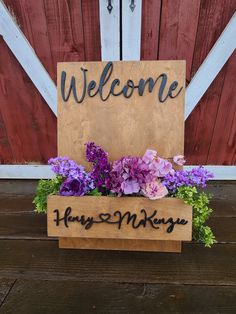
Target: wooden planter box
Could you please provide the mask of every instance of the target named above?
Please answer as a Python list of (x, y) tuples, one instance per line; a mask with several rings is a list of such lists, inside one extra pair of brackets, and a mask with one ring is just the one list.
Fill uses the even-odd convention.
[(143, 197), (103, 197), (87, 196), (82, 197), (48, 196), (48, 212), (47, 216), (48, 224), (48, 236), (59, 237), (59, 247), (64, 248), (97, 249), (126, 250), (151, 251), (176, 252), (181, 252), (181, 241), (191, 241), (192, 237), (192, 208), (181, 200), (174, 198), (165, 198), (153, 201)]

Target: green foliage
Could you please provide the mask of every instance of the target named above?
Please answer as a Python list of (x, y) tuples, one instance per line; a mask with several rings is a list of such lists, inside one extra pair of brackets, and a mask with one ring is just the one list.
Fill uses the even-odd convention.
[(206, 247), (210, 247), (216, 242), (212, 231), (210, 227), (204, 225), (206, 221), (209, 217), (213, 210), (209, 206), (209, 200), (211, 196), (203, 192), (198, 192), (196, 188), (187, 186), (178, 187), (175, 197), (182, 199), (186, 203), (193, 207), (193, 239), (198, 242), (204, 243)]
[(88, 195), (93, 196), (102, 196), (102, 193), (98, 191), (98, 188), (96, 188), (92, 190), (88, 193)]
[(62, 177), (58, 176), (57, 177), (49, 180), (40, 180), (37, 187), (36, 194), (35, 198), (34, 198), (33, 202), (35, 205), (35, 211), (39, 213), (46, 213), (47, 211), (47, 198), (48, 196), (53, 194), (57, 194), (59, 191), (60, 186), (63, 180)]

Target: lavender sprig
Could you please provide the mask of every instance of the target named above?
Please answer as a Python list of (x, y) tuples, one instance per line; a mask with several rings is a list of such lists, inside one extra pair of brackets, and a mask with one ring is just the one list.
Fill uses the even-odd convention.
[(108, 155), (101, 147), (97, 145), (96, 146), (94, 142), (88, 142), (86, 145), (86, 160), (93, 163), (93, 168), (90, 174), (95, 184), (95, 187), (99, 187), (108, 185), (109, 179), (109, 174), (111, 169), (111, 165), (109, 161), (108, 160)]
[(52, 171), (56, 174), (61, 176), (65, 178), (70, 176), (71, 177), (77, 177), (79, 174), (84, 172), (85, 171), (83, 166), (79, 165), (74, 161), (70, 159), (68, 158), (70, 157), (62, 157), (58, 156), (60, 157), (50, 158), (48, 161), (48, 163), (51, 167)]
[(206, 186), (206, 182), (213, 178), (213, 174), (201, 166), (197, 167), (190, 170), (182, 170), (176, 171), (172, 174), (167, 174), (164, 178), (163, 182), (162, 182), (167, 188), (170, 193), (174, 193), (177, 189), (178, 187), (185, 186), (193, 186), (205, 188)]

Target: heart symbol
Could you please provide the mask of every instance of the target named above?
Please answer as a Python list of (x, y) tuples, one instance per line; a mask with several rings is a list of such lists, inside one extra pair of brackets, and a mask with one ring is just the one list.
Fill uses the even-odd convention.
[(102, 222), (107, 222), (111, 217), (112, 216), (108, 213), (101, 213), (100, 215), (99, 213), (99, 218), (100, 218)]

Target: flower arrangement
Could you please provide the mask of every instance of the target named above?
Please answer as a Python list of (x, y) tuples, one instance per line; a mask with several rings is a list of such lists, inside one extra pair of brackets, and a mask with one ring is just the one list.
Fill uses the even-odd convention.
[(56, 176), (50, 180), (40, 180), (38, 186), (34, 202), (38, 213), (47, 212), (47, 196), (53, 194), (58, 194), (64, 196), (82, 196), (86, 195), (97, 196), (135, 196), (146, 197), (153, 201), (165, 197), (175, 197), (181, 199), (186, 203), (193, 207), (193, 239), (204, 244), (209, 247), (215, 242), (215, 238), (210, 228), (205, 223), (212, 211), (208, 206), (210, 196), (203, 192), (200, 192), (196, 189), (206, 187), (206, 182), (214, 176), (203, 167), (197, 167), (190, 170), (174, 170), (172, 163), (181, 166), (185, 163), (184, 156), (180, 155), (174, 156), (172, 162), (160, 157), (156, 151), (148, 149), (142, 157), (132, 156), (126, 156), (113, 162), (109, 161), (107, 153), (93, 142), (86, 143), (86, 160), (92, 164), (92, 170), (88, 173), (84, 167), (67, 157), (58, 157), (49, 159), (48, 163)]

